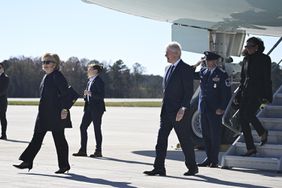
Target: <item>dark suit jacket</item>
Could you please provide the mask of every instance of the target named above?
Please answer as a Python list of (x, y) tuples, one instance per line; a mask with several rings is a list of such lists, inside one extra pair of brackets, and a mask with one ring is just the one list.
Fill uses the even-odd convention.
[(56, 70), (51, 73), (44, 76), (40, 85), (40, 97), (39, 110), (36, 122), (35, 129), (37, 131), (54, 131), (72, 127), (70, 119), (70, 113), (68, 113), (68, 117), (64, 120), (61, 120), (61, 113), (62, 109), (66, 108), (67, 104), (64, 104), (62, 99), (67, 93), (68, 88), (68, 84), (65, 78), (60, 71)]
[(90, 98), (89, 96), (89, 102), (85, 96), (84, 101), (85, 99), (84, 112), (87, 107), (90, 107), (93, 112), (101, 114), (105, 111), (105, 105), (104, 100), (105, 94), (104, 83), (102, 79), (98, 76), (97, 76), (92, 83), (90, 87), (90, 90), (92, 94)]
[(266, 99), (270, 102), (272, 102), (272, 91), (271, 70), (271, 60), (269, 56), (261, 53), (254, 53), (256, 54), (249, 55), (244, 58), (241, 73), (240, 89), (237, 95), (237, 99), (243, 96), (245, 98), (256, 98), (259, 100)]
[(2, 73), (0, 77), (0, 110), (6, 111), (7, 105), (7, 94), (9, 82), (9, 77), (4, 73)]
[(174, 70), (168, 81), (168, 82), (164, 89), (164, 94), (163, 98), (162, 111), (165, 110), (171, 118), (175, 119), (176, 115), (178, 111), (181, 107), (186, 107), (188, 111), (190, 107), (190, 101), (193, 94), (193, 76), (194, 70), (192, 67), (180, 60), (180, 61)]

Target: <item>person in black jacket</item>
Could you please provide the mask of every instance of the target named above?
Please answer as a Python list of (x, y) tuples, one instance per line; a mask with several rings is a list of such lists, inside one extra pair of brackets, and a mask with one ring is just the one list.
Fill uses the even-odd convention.
[(185, 162), (186, 166), (189, 170), (183, 175), (187, 176), (194, 175), (198, 173), (198, 168), (195, 161), (195, 155), (190, 130), (188, 126), (188, 112), (190, 109), (190, 101), (193, 94), (193, 80), (194, 68), (185, 63), (181, 59), (181, 46), (176, 42), (172, 42), (167, 46), (166, 51), (166, 55), (167, 60), (171, 65), (166, 69), (166, 73), (163, 80), (163, 101), (161, 110), (160, 121), (160, 127), (159, 129), (156, 147), (156, 155), (154, 163), (154, 169), (150, 171), (145, 171), (143, 173), (151, 176), (158, 175), (162, 176), (166, 176), (165, 161), (167, 150), (168, 141), (168, 137), (172, 129), (174, 129), (180, 142), (183, 152), (185, 156)]
[(1, 130), (1, 135), (0, 139), (7, 140), (7, 136), (6, 132), (7, 128), (7, 123), (6, 114), (8, 102), (7, 101), (7, 94), (9, 82), (9, 78), (5, 73), (4, 64), (2, 63), (0, 63), (0, 112)]
[(33, 161), (36, 155), (39, 151), (41, 147), (45, 134), (46, 136), (47, 131), (51, 131), (55, 144), (58, 158), (58, 162), (59, 170), (54, 173), (60, 174), (70, 170), (68, 155), (69, 150), (68, 148), (68, 144), (65, 137), (64, 130), (66, 128), (72, 128), (69, 111), (66, 106), (69, 105), (64, 102), (64, 98), (67, 94), (68, 87), (68, 83), (63, 75), (59, 70), (59, 66), (60, 60), (58, 55), (54, 54), (46, 53), (42, 58), (42, 68), (46, 73), (43, 78), (40, 85), (40, 96), (39, 109), (36, 121), (35, 126), (33, 137), (27, 148), (25, 150), (21, 155), (19, 159), (23, 161), (20, 165), (12, 165), (17, 168), (22, 169), (32, 169), (33, 165)]
[(101, 79), (99, 75), (103, 69), (102, 66), (95, 64), (90, 64), (87, 71), (88, 77), (88, 82), (84, 94), (85, 105), (84, 106), (84, 113), (80, 127), (81, 139), (81, 146), (78, 152), (73, 154), (73, 156), (87, 156), (87, 130), (92, 121), (93, 123), (96, 142), (96, 148), (94, 153), (89, 156), (94, 158), (98, 157), (102, 157), (102, 130), (101, 132), (102, 117), (105, 110), (104, 95), (105, 97), (104, 83), (102, 79)]
[(239, 118), (241, 125), (247, 148), (247, 152), (242, 156), (251, 156), (257, 152), (253, 139), (251, 131), (250, 122), (261, 138), (261, 141), (259, 145), (263, 145), (267, 142), (268, 132), (262, 125), (256, 116), (257, 111), (262, 103), (267, 103), (272, 102), (272, 92), (271, 69), (271, 58), (267, 55), (263, 54), (264, 48), (264, 44), (262, 40), (256, 37), (252, 37), (247, 40), (247, 44), (243, 52), (245, 56), (243, 62), (241, 73), (241, 79), (239, 89), (234, 101), (235, 105), (239, 105)]

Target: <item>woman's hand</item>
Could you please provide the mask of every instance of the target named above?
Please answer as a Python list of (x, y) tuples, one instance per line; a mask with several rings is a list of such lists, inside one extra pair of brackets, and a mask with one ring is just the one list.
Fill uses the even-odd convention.
[(68, 114), (68, 110), (66, 109), (62, 109), (61, 114), (61, 119), (66, 119)]
[(220, 109), (217, 109), (216, 111), (216, 115), (223, 115), (224, 114), (224, 110)]

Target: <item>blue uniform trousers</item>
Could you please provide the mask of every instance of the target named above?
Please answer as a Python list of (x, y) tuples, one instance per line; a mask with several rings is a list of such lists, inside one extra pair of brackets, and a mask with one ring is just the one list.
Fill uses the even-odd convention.
[(201, 124), (203, 137), (205, 145), (205, 150), (207, 155), (207, 159), (209, 163), (219, 164), (218, 163), (218, 157), (221, 141), (221, 134), (222, 130), (221, 125), (222, 115), (217, 115), (215, 113), (205, 112), (200, 114), (201, 116), (200, 120)]

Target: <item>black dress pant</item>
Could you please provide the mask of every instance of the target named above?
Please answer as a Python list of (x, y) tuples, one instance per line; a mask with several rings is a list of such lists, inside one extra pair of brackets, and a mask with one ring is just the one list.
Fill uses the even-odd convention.
[[(61, 168), (70, 167), (68, 157), (69, 153), (68, 144), (65, 138), (64, 131), (65, 130), (61, 130), (59, 131), (52, 131), (52, 135), (55, 143), (57, 154), (58, 161), (58, 165), (61, 170)], [(19, 159), (25, 162), (32, 163), (35, 157), (39, 151), (42, 145), (42, 143), (47, 131), (40, 131), (42, 132), (35, 131), (32, 139), (28, 146), (22, 154)]]
[(207, 159), (209, 163), (218, 164), (218, 156), (220, 148), (222, 131), (221, 123), (222, 115), (216, 115), (214, 111), (214, 113), (208, 112), (203, 112), (205, 113), (201, 113), (201, 119), (200, 119), (202, 130), (203, 137), (205, 145), (205, 150), (207, 155)]
[(265, 131), (266, 131), (256, 116), (258, 110), (261, 104), (258, 99), (254, 98), (243, 98), (241, 102), (240, 101), (239, 119), (241, 124), (242, 130), (246, 144), (246, 146), (248, 150), (253, 149), (255, 149), (255, 147), (251, 131), (250, 123), (251, 123), (253, 127), (254, 127), (260, 137)]
[(168, 141), (168, 137), (173, 127), (175, 131), (182, 148), (185, 158), (185, 163), (188, 169), (194, 170), (196, 168), (195, 155), (194, 149), (191, 137), (190, 129), (189, 129), (187, 121), (187, 117), (188, 113), (185, 112), (184, 116), (182, 120), (178, 122), (175, 121), (175, 117), (169, 117), (165, 110), (162, 110), (161, 116), (160, 127), (158, 134), (157, 142), (156, 147), (156, 157), (154, 163), (154, 168), (160, 170), (165, 170), (165, 160), (167, 152)]
[(80, 151), (86, 153), (87, 153), (87, 141), (88, 139), (87, 130), (92, 121), (93, 122), (94, 128), (95, 137), (96, 143), (96, 147), (95, 151), (102, 151), (102, 133), (101, 129), (102, 119), (103, 112), (96, 112), (91, 109), (90, 106), (87, 106), (84, 113), (80, 127), (81, 139), (81, 146)]
[(1, 128), (1, 132), (2, 136), (6, 136), (7, 124), (6, 114), (7, 108), (7, 100), (1, 100), (0, 103), (0, 114)]

